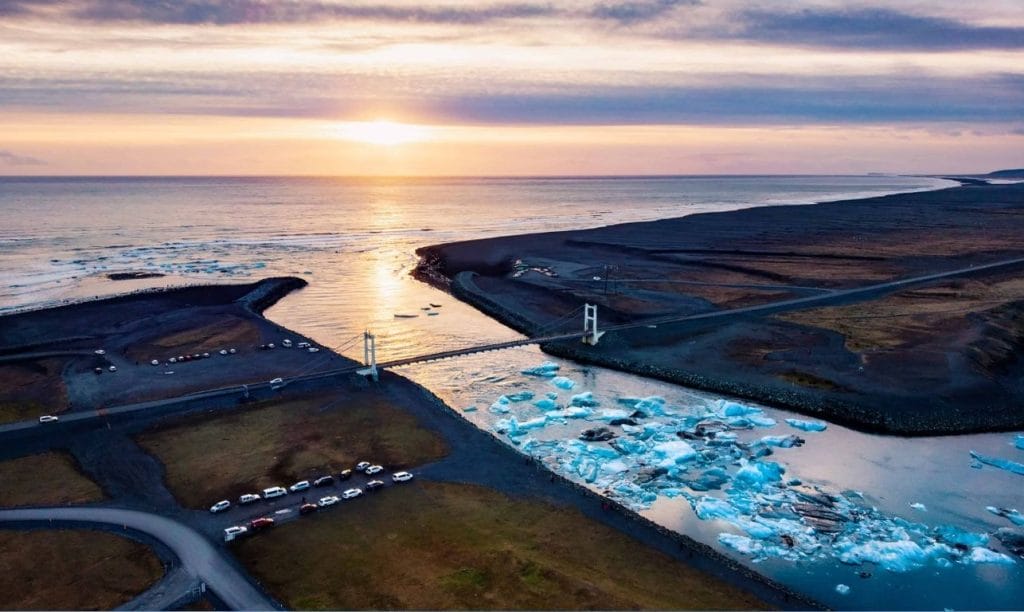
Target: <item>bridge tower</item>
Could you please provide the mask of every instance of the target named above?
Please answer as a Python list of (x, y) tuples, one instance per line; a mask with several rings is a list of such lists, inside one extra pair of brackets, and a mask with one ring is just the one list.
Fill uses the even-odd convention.
[(357, 370), (358, 374), (372, 378), (375, 382), (379, 380), (377, 367), (376, 352), (375, 335), (371, 333), (368, 330), (364, 332), (364, 363), (367, 367)]
[(597, 316), (597, 305), (587, 303), (584, 308), (584, 335), (582, 340), (585, 344), (592, 345), (596, 345), (605, 332), (598, 331)]

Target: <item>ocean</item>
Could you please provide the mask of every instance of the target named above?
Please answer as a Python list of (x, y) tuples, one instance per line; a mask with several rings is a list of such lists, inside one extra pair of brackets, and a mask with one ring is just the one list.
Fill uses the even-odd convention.
[[(778, 204), (800, 204), (944, 187), (953, 183), (933, 178), (884, 176), (715, 176), (703, 177), (420, 179), (278, 178), (0, 178), (0, 314), (152, 287), (194, 283), (247, 281), (270, 275), (300, 275), (311, 284), (270, 309), (266, 316), (352, 358), (362, 358), (361, 333), (367, 329), (376, 333), (380, 360), (519, 337), (517, 333), (409, 276), (417, 246), (516, 233), (571, 229)], [(985, 506), (1024, 507), (1020, 476), (1000, 470), (972, 468), (969, 450), (1024, 460), (1009, 434), (910, 439), (870, 436), (830, 424), (825, 432), (800, 433), (808, 442), (801, 448), (778, 448), (772, 457), (790, 478), (851, 499), (877, 513), (875, 540), (918, 537), (949, 525), (969, 533), (992, 533), (1010, 523), (985, 511)], [(704, 542), (805, 594), (837, 608), (1024, 608), (1023, 563), (937, 564), (930, 558), (899, 570), (843, 563), (844, 552), (826, 543), (820, 555), (760, 555), (723, 544), (722, 534), (744, 535), (735, 522), (696, 515), (694, 501), (667, 489), (650, 498), (621, 493), (646, 516)], [(507, 413), (489, 409), (502, 396), (592, 393), (601, 410), (620, 407), (631, 398), (659, 396), (679, 414), (718, 410), (730, 400), (634, 376), (551, 358), (533, 346), (400, 369), (400, 373), (427, 387), (479, 426), (568, 476), (595, 487), (606, 481), (608, 462), (594, 465), (591, 473), (553, 448), (578, 434), (579, 424), (571, 421), (530, 431), (531, 445), (503, 434), (511, 416), (525, 423), (542, 414), (530, 401), (512, 402)], [(571, 393), (553, 387), (548, 379), (521, 375), (521, 370), (551, 360), (574, 385)], [(749, 437), (794, 433), (784, 422), (797, 414), (741, 403), (778, 424), (742, 434)], [(162, 274), (157, 278), (111, 281), (106, 276), (119, 271)], [(420, 309), (439, 303), (435, 317)], [(851, 587), (845, 596), (835, 591), (838, 583)]]

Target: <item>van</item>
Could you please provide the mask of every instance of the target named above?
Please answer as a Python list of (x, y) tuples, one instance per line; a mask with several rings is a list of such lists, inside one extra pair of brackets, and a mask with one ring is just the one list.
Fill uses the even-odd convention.
[(267, 488), (262, 491), (264, 499), (271, 499), (287, 495), (287, 490), (282, 487), (276, 486)]

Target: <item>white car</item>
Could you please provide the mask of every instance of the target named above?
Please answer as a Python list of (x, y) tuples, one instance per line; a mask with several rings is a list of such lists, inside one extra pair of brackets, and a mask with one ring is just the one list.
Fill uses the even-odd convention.
[(108, 368), (110, 372), (115, 372), (117, 371), (117, 367), (114, 365), (112, 365)]
[(370, 463), (365, 461), (360, 461), (362, 462), (357, 463), (355, 467), (357, 471), (363, 472), (372, 465)]
[(271, 384), (271, 389), (278, 389), (284, 386), (284, 382), (282, 378), (278, 377), (273, 379), (269, 381), (270, 386)]
[(307, 480), (303, 480), (293, 484), (289, 488), (289, 492), (293, 493), (309, 489), (310, 487), (310, 482)]
[(307, 349), (309, 353), (316, 353), (320, 351), (321, 350), (317, 347), (308, 347), (308, 349)]
[(220, 355), (224, 356), (228, 355), (228, 353), (227, 349), (221, 349), (219, 352)]
[(44, 415), (39, 417), (39, 423), (49, 423), (56, 422), (60, 419), (54, 415)]
[(230, 542), (236, 538), (241, 536), (248, 532), (247, 528), (243, 526), (230, 526), (224, 530), (224, 542)]
[(305, 348), (309, 348), (311, 346), (309, 342), (308, 342), (302, 341), (304, 342), (298, 342), (297, 347), (301, 349)]
[(159, 360), (154, 359), (150, 362), (152, 366), (157, 366), (160, 364)]
[(392, 480), (395, 482), (405, 482), (411, 480), (414, 476), (408, 472), (403, 471), (401, 472), (397, 472), (392, 475)]
[(98, 349), (93, 352), (97, 355), (105, 355), (105, 350), (103, 349)]
[(326, 496), (319, 499), (317, 503), (319, 507), (324, 508), (336, 504), (341, 500), (336, 496)]
[(238, 500), (238, 503), (243, 505), (253, 503), (258, 501), (261, 499), (259, 495), (246, 493), (240, 496)]
[(228, 350), (229, 354), (236, 354), (237, 350), (234, 348), (232, 348)]
[(292, 341), (289, 339), (286, 339), (282, 340), (282, 345), (287, 348), (291, 348), (292, 346)]
[(209, 509), (211, 513), (217, 513), (225, 511), (230, 508), (231, 504), (230, 500), (221, 500), (216, 503)]
[(361, 489), (355, 488), (344, 491), (341, 497), (346, 500), (355, 498), (360, 496), (364, 493)]
[(172, 357), (168, 360), (169, 362), (169, 363), (173, 364), (177, 363), (177, 359), (176, 357)]
[(264, 499), (271, 499), (287, 495), (288, 491), (282, 487), (276, 486), (263, 489), (262, 493)]
[(379, 465), (372, 465), (367, 467), (365, 471), (366, 475), (374, 475), (380, 473), (385, 469)]

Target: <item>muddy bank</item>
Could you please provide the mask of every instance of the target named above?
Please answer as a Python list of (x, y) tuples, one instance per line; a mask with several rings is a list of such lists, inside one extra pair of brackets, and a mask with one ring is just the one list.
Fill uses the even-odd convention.
[[(701, 314), (835, 292), (888, 281), (991, 263), (1024, 256), (1024, 185), (967, 185), (943, 190), (806, 206), (775, 206), (586, 230), (505, 237), (421, 248), (418, 275), (520, 331), (534, 333), (586, 302), (598, 304), (602, 321), (613, 324), (674, 315)], [(786, 312), (738, 317), (718, 323), (674, 323), (607, 334), (596, 348), (569, 342), (543, 347), (553, 354), (796, 410), (865, 431), (906, 435), (931, 435), (1024, 428), (1024, 286), (1024, 273), (1020, 267), (971, 275), (825, 306), (792, 308)], [(559, 330), (582, 326), (578, 318)]]

